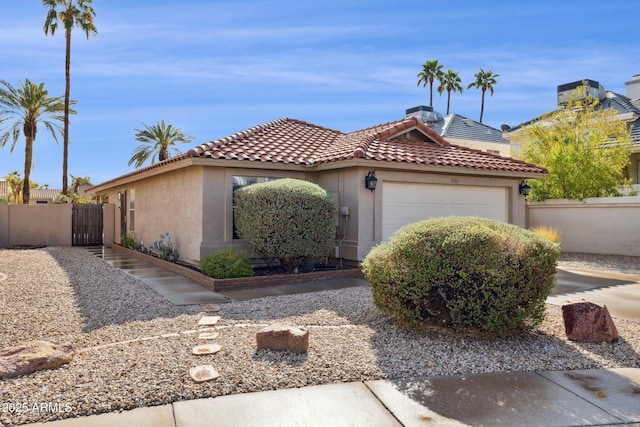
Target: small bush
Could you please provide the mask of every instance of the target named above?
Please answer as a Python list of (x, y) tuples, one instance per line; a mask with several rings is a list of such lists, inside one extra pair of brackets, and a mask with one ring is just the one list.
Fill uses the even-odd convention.
[(326, 257), (333, 250), (335, 242), (335, 224), (337, 212), (336, 204), (331, 194), (316, 184), (296, 179), (280, 179), (275, 181), (253, 184), (236, 191), (235, 196), (236, 207), (235, 217), (238, 234), (244, 240), (259, 254), (265, 258), (277, 258), (285, 269), (290, 272), (296, 268), (319, 258)]
[(120, 240), (121, 245), (126, 248), (131, 249), (135, 249), (136, 243), (136, 241), (135, 234), (131, 233), (121, 233)]
[(492, 220), (473, 217), (448, 217), (425, 220), (402, 228), (389, 241), (372, 249), (363, 262), (363, 271), (371, 286), (374, 302), (381, 311), (402, 323), (419, 328), (436, 325), (448, 327), (458, 331), (468, 331), (488, 335), (508, 335), (532, 329), (544, 320), (545, 301), (554, 285), (556, 260), (560, 253), (558, 245), (516, 226)]
[(219, 279), (245, 277), (249, 277), (254, 275), (253, 269), (250, 265), (250, 260), (249, 256), (245, 251), (239, 250), (231, 247), (215, 251), (209, 254), (201, 260), (200, 265), (203, 272), (207, 275)]
[(555, 243), (560, 244), (561, 240), (560, 239), (560, 233), (558, 229), (553, 227), (545, 226), (539, 226), (529, 229), (534, 233), (539, 236), (543, 237)]

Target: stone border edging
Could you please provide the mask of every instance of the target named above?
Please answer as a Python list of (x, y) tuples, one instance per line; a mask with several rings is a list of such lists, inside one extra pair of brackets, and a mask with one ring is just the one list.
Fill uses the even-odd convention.
[(216, 279), (205, 275), (190, 268), (149, 255), (114, 244), (110, 247), (117, 252), (122, 252), (188, 278), (202, 286), (212, 291), (216, 292), (268, 287), (283, 285), (289, 285), (302, 284), (319, 280), (346, 278), (364, 278), (362, 271), (358, 268), (348, 268), (337, 270), (303, 273), (284, 275), (260, 276), (225, 279)]

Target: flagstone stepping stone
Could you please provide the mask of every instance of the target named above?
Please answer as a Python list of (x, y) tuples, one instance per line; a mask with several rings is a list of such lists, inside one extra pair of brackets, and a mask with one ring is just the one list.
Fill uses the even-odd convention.
[(211, 326), (216, 325), (221, 318), (220, 316), (204, 316), (198, 321), (198, 325), (201, 326)]
[(221, 310), (220, 306), (214, 305), (207, 305), (202, 307), (202, 311), (205, 312), (211, 312), (213, 313), (218, 312)]
[(204, 345), (199, 345), (192, 348), (192, 354), (197, 355), (201, 355), (214, 354), (220, 351), (221, 350), (221, 346), (217, 344), (202, 344)]
[(189, 369), (189, 373), (191, 377), (195, 382), (199, 383), (217, 379), (220, 375), (215, 369), (212, 365), (203, 365), (201, 366), (197, 366)]
[(219, 335), (220, 334), (216, 332), (212, 332), (210, 333), (201, 333), (198, 337), (198, 339), (208, 340), (217, 338)]

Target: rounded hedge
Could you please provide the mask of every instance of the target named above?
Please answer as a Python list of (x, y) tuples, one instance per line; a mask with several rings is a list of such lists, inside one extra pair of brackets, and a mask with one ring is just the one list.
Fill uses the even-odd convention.
[(261, 183), (253, 184), (236, 191), (235, 196), (236, 207), (235, 218), (238, 235), (248, 243), (257, 253), (266, 258), (277, 258), (288, 271), (312, 259), (325, 257), (333, 251), (335, 242), (335, 227), (337, 208), (333, 196), (317, 184), (300, 180), (287, 178)]
[(490, 335), (509, 335), (529, 330), (540, 324), (544, 318), (546, 299), (554, 285), (556, 261), (560, 253), (559, 246), (525, 229), (498, 221), (475, 217), (444, 217), (425, 220), (402, 228), (388, 241), (373, 248), (363, 262), (363, 271), (370, 284), (375, 304), (384, 313), (405, 324), (421, 328), (428, 326), (443, 326), (459, 331), (467, 331)]
[(206, 256), (199, 262), (203, 273), (209, 276), (220, 279), (244, 277), (250, 277), (255, 274), (250, 264), (250, 259), (248, 254), (244, 251), (229, 247), (212, 252)]

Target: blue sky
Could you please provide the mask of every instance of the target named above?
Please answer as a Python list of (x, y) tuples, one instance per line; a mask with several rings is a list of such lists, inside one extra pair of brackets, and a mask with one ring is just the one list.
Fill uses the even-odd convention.
[[(317, 1), (295, 0), (252, 0), (216, 1), (194, 0), (94, 0), (98, 35), (87, 40), (77, 28), (72, 41), (71, 98), (78, 101), (70, 130), (69, 173), (92, 178), (94, 185), (133, 170), (127, 163), (136, 145), (135, 130), (165, 120), (196, 138), (189, 146), (213, 140), (280, 117), (292, 117), (346, 132), (401, 118), (407, 108), (429, 104), (428, 88), (417, 87), (417, 74), (426, 60), (435, 59), (460, 74), (464, 88), (480, 68), (499, 74), (494, 96), (486, 98), (484, 123), (497, 128), (504, 123), (515, 125), (556, 108), (556, 85), (587, 78), (599, 81), (605, 88), (625, 95), (625, 83), (640, 72), (640, 44), (637, 39), (640, 16), (636, 0), (591, 1), (583, 0), (520, 2), (495, 1), (333, 0)], [(0, 78), (15, 86), (26, 78), (45, 85), (51, 96), (64, 95), (64, 33), (45, 37), (42, 28), (46, 11), (39, 0), (4, 1), (0, 32)], [(62, 138), (58, 146), (42, 127), (36, 139), (32, 179), (53, 188), (61, 188)], [(481, 91), (471, 89), (451, 97), (451, 112), (479, 120)], [(11, 156), (8, 147), (0, 148), (0, 177), (13, 170), (24, 171), (24, 141), (20, 140)], [(434, 94), (434, 109), (446, 113), (446, 92), (441, 96)]]

